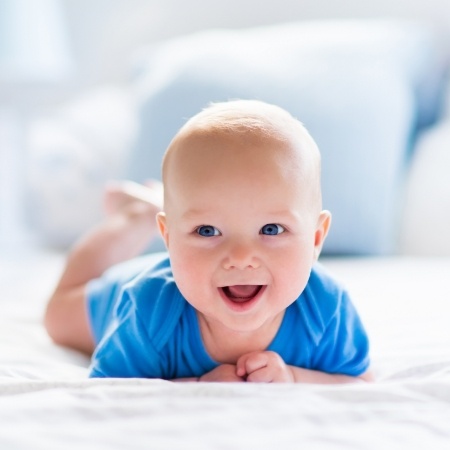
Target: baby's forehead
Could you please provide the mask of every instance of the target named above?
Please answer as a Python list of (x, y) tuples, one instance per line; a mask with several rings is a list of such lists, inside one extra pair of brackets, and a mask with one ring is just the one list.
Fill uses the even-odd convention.
[(223, 192), (230, 183), (243, 189), (249, 185), (262, 187), (268, 185), (289, 186), (293, 189), (317, 181), (319, 172), (316, 159), (310, 156), (310, 152), (297, 142), (292, 142), (284, 137), (270, 135), (258, 132), (244, 132), (240, 133), (219, 131), (221, 132), (191, 133), (186, 135), (173, 150), (170, 161), (166, 166), (166, 171), (164, 180), (167, 191), (177, 188), (177, 192), (182, 191), (193, 182), (198, 186), (216, 187)]

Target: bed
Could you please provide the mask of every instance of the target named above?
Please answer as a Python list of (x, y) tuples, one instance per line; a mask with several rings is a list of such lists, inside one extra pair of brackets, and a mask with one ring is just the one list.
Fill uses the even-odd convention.
[(88, 359), (79, 353), (54, 345), (46, 335), (41, 320), (46, 298), (62, 268), (64, 253), (28, 246), (26, 250), (2, 253), (0, 264), (2, 300), (0, 318), (0, 449), (94, 448), (99, 449), (144, 448), (167, 449), (205, 449), (272, 448), (344, 449), (417, 448), (448, 449), (450, 444), (450, 333), (448, 324), (450, 315), (450, 286), (448, 282), (450, 259), (401, 257), (381, 258), (325, 258), (321, 261), (348, 287), (365, 322), (371, 339), (373, 367), (377, 381), (371, 384), (329, 386), (311, 385), (276, 385), (177, 383), (160, 380), (130, 379), (87, 379)]

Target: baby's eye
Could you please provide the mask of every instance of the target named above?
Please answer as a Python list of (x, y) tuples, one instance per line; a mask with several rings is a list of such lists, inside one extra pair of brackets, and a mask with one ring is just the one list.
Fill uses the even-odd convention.
[(208, 225), (204, 225), (197, 228), (196, 231), (199, 235), (206, 237), (218, 236), (221, 234), (219, 230), (216, 228), (212, 226)]
[(282, 226), (278, 224), (267, 224), (262, 227), (259, 234), (268, 235), (277, 235), (282, 233), (285, 232), (285, 228)]

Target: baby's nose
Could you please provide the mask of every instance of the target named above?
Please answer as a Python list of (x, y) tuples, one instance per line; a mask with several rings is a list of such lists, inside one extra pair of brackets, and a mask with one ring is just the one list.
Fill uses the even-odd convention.
[(229, 248), (226, 256), (223, 262), (223, 267), (227, 270), (232, 269), (236, 269), (243, 270), (248, 268), (251, 269), (255, 269), (260, 266), (260, 262), (255, 249), (253, 245), (244, 243), (238, 243), (233, 245)]

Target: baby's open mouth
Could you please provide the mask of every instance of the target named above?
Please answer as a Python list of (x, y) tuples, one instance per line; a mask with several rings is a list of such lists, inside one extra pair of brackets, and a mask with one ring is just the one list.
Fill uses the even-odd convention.
[(262, 287), (262, 285), (234, 285), (232, 286), (225, 286), (221, 288), (226, 297), (230, 300), (237, 303), (243, 303), (251, 300), (258, 294)]

